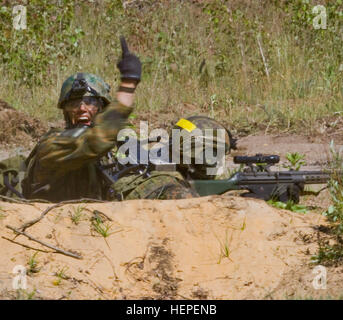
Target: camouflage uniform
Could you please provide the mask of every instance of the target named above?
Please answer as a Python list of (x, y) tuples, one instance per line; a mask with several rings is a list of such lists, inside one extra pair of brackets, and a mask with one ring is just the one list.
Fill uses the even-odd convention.
[(199, 195), (193, 190), (190, 187), (179, 172), (169, 172), (151, 171), (148, 176), (135, 174), (119, 179), (113, 186), (114, 191), (119, 195), (119, 199), (125, 200), (138, 199), (161, 199), (165, 200), (170, 199), (179, 199), (196, 197)]
[[(152, 171), (148, 174), (130, 173), (111, 185), (106, 184), (101, 174), (97, 168), (97, 164), (107, 164), (109, 153), (113, 162), (113, 152), (108, 153), (115, 146), (117, 133), (123, 126), (132, 109), (124, 106), (114, 100), (100, 113), (96, 117), (94, 127), (73, 128), (65, 130), (59, 129), (52, 129), (42, 138), (26, 160), (27, 169), (22, 186), (24, 197), (31, 199), (45, 199), (51, 201), (59, 201), (72, 199), (89, 198), (108, 200), (153, 199), (174, 199), (194, 197), (198, 196), (196, 192), (191, 189), (185, 178), (198, 179), (209, 179), (215, 176), (206, 176), (206, 168), (211, 165), (177, 165), (177, 171), (170, 172)], [(224, 128), (214, 120), (204, 117), (197, 116), (181, 120), (177, 128), (184, 129), (180, 123), (185, 123), (201, 129), (208, 128)], [(226, 154), (235, 146), (235, 142), (228, 131), (224, 142)], [(2, 163), (3, 167), (0, 166), (0, 174), (11, 168), (20, 166), (12, 163)], [(1, 191), (7, 191), (5, 187), (0, 184), (0, 194), (7, 194)], [(214, 146), (222, 144), (214, 137)]]
[[(25, 158), (24, 156), (19, 154), (19, 155), (9, 158), (0, 161), (0, 195), (9, 196), (7, 197), (15, 196), (20, 197), (20, 193), (22, 192), (20, 182), (23, 178), (25, 169), (23, 165)], [(10, 185), (10, 190), (7, 185)], [(6, 180), (8, 184), (5, 184)]]
[(90, 74), (79, 74), (69, 77), (63, 84), (58, 106), (63, 109), (63, 103), (69, 99), (68, 93), (76, 81), (87, 78), (85, 85), (92, 87), (81, 96), (98, 96), (103, 99), (106, 105), (96, 116), (93, 125), (73, 128), (65, 112), (64, 114), (67, 125), (67, 130), (53, 129), (43, 136), (26, 161), (27, 170), (22, 185), (24, 197), (30, 199), (45, 199), (53, 202), (67, 200), (85, 198), (92, 198), (104, 200), (154, 198), (165, 199), (191, 197), (197, 195), (190, 187), (179, 172), (150, 172), (148, 176), (140, 174), (131, 174), (120, 179), (112, 186), (107, 185), (98, 169), (98, 164), (106, 162), (108, 153), (116, 144), (117, 134), (123, 127), (133, 108), (124, 106), (117, 101), (113, 101), (108, 94), (109, 86), (104, 83), (102, 79)]
[[(177, 123), (174, 129), (182, 129), (183, 138), (192, 142), (189, 144), (190, 150), (183, 148), (180, 151), (180, 157), (183, 157), (183, 152), (189, 152), (191, 155), (191, 164), (186, 164), (182, 162), (177, 166), (177, 170), (183, 174), (187, 179), (199, 179), (204, 180), (215, 179), (215, 175), (207, 175), (207, 169), (216, 167), (216, 163), (212, 164), (209, 164), (205, 156), (205, 152), (206, 148), (215, 151), (212, 153), (216, 154), (220, 147), (224, 151), (225, 155), (229, 154), (231, 149), (236, 149), (236, 139), (234, 139), (228, 129), (214, 119), (204, 116), (192, 116), (185, 119), (180, 119)], [(195, 143), (195, 136), (203, 138), (202, 148), (196, 148)], [(211, 137), (206, 136), (206, 129), (213, 129), (213, 136)], [(200, 135), (192, 135), (194, 129), (200, 129)], [(203, 157), (202, 164), (196, 164), (195, 159)], [(224, 135), (221, 137), (218, 133), (218, 129), (223, 131)]]
[(94, 127), (75, 128), (64, 130), (53, 129), (42, 138), (27, 160), (27, 169), (25, 178), (22, 184), (24, 197), (30, 199), (44, 199), (55, 202), (65, 200), (84, 198), (91, 198), (109, 200), (122, 199), (152, 199), (157, 198), (162, 199), (183, 198), (196, 196), (195, 192), (190, 189), (179, 172), (150, 172), (149, 177), (141, 174), (131, 174), (118, 180), (111, 188), (115, 191), (115, 195), (109, 195), (108, 189), (96, 165), (101, 158), (114, 147), (118, 131), (123, 125), (132, 110), (114, 101), (101, 113), (96, 116)]
[[(198, 196), (188, 183), (186, 178), (206, 178), (205, 171), (211, 165), (177, 165), (177, 171), (152, 171), (140, 173), (135, 172), (125, 175), (115, 182), (110, 184), (104, 177), (99, 167), (109, 160), (116, 163), (112, 150), (116, 145), (118, 132), (124, 127), (133, 108), (125, 106), (117, 101), (112, 99), (109, 94), (110, 88), (102, 79), (94, 75), (86, 73), (78, 73), (71, 76), (63, 83), (59, 100), (58, 107), (63, 109), (66, 122), (66, 129), (52, 129), (42, 137), (25, 162), (26, 167), (25, 176), (21, 184), (23, 196), (28, 199), (43, 199), (55, 202), (74, 199), (88, 198), (108, 200), (145, 199), (173, 199), (193, 197)], [(87, 96), (96, 97), (94, 101), (99, 102), (100, 108), (94, 119), (86, 125), (75, 126), (69, 118), (70, 114), (65, 109), (65, 104), (72, 100), (85, 102)], [(125, 41), (121, 39), (123, 51), (123, 58), (118, 66), (121, 72), (122, 80), (132, 79), (139, 82), (140, 78), (140, 64), (139, 59), (129, 52)], [(212, 119), (205, 117), (193, 117), (178, 122), (178, 128), (190, 132), (195, 128), (223, 128)], [(230, 148), (230, 142), (227, 136), (224, 141), (220, 141), (215, 138), (214, 146), (225, 145), (225, 150)], [(8, 195), (9, 189), (0, 184), (0, 193)], [(3, 165), (0, 169), (0, 175), (8, 169), (8, 165)], [(120, 91), (131, 92), (126, 88), (119, 87)], [(14, 185), (16, 177), (15, 171), (11, 171), (14, 177)], [(8, 177), (6, 182), (8, 186)]]
[(116, 141), (117, 134), (124, 124), (132, 109), (122, 105), (118, 102), (114, 101), (107, 106), (104, 111), (97, 115), (93, 127), (87, 127), (73, 128), (65, 130), (53, 129), (48, 132), (39, 142), (27, 160), (27, 169), (25, 178), (22, 184), (24, 197), (28, 198), (45, 199), (51, 201), (59, 201), (71, 199), (76, 199), (85, 197), (98, 199), (102, 199), (102, 185), (95, 164), (98, 159), (112, 149)]

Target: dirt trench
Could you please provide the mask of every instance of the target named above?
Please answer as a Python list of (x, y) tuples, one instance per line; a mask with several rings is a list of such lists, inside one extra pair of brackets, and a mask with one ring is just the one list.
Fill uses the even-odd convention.
[[(69, 204), (51, 210), (43, 219), (26, 229), (25, 233), (36, 239), (73, 254), (80, 255), (82, 259), (67, 256), (29, 239), (23, 235), (16, 235), (7, 225), (16, 229), (39, 216), (50, 205), (41, 203), (36, 203), (29, 205), (0, 202), (0, 298), (5, 299), (15, 299), (18, 293), (13, 288), (14, 268), (20, 264), (27, 269), (27, 288), (22, 295), (37, 299), (281, 299), (296, 297), (310, 297), (317, 298), (328, 295), (336, 298), (342, 293), (340, 283), (342, 267), (328, 270), (327, 290), (315, 290), (312, 283), (315, 276), (312, 272), (314, 267), (309, 264), (311, 255), (316, 254), (318, 226), (326, 223), (324, 217), (314, 213), (302, 214), (273, 208), (261, 200), (247, 199), (234, 195), (227, 195), (173, 201), (161, 200), (137, 200), (99, 204), (91, 203), (79, 205)], [(108, 235), (99, 232), (94, 223), (94, 214), (99, 218)], [(81, 217), (74, 218), (78, 211)]]

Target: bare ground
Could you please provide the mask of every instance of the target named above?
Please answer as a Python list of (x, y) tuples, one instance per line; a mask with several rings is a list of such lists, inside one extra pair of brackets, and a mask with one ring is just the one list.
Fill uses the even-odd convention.
[[(312, 272), (313, 268), (309, 263), (311, 255), (316, 253), (317, 226), (325, 224), (325, 219), (316, 213), (301, 214), (272, 208), (263, 201), (228, 195), (174, 201), (142, 200), (100, 204), (84, 204), (81, 218), (76, 225), (71, 217), (78, 205), (67, 205), (50, 211), (41, 221), (26, 229), (26, 233), (37, 239), (82, 256), (78, 259), (63, 255), (26, 238), (22, 235), (16, 236), (7, 226), (18, 228), (26, 222), (38, 217), (48, 204), (19, 205), (1, 202), (0, 239), (0, 298), (13, 299), (17, 293), (12, 289), (13, 269), (16, 265), (23, 265), (30, 271), (29, 261), (37, 251), (35, 272), (28, 275), (26, 295), (35, 292), (34, 297), (40, 299), (266, 299), (338, 297), (343, 293), (340, 283), (342, 268), (328, 268), (327, 290), (314, 290), (312, 283), (315, 276)], [(95, 231), (92, 222), (95, 209), (105, 225), (110, 226), (109, 236), (105, 238)]]
[(25, 113), (17, 110), (12, 107), (4, 101), (0, 99), (0, 121), (1, 125), (0, 130), (0, 144), (3, 146), (14, 144), (19, 145), (25, 145), (26, 143), (30, 143), (34, 141), (37, 141), (42, 134), (48, 130), (48, 126), (41, 121), (37, 119), (32, 117)]

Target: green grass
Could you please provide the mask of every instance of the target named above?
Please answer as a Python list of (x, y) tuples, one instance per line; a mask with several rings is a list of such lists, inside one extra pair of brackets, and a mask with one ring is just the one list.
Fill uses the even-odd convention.
[[(318, 119), (330, 122), (335, 112), (341, 110), (342, 92), (340, 85), (343, 73), (338, 71), (343, 57), (343, 51), (339, 36), (342, 23), (339, 14), (341, 7), (336, 0), (326, 4), (331, 23), (328, 30), (314, 30), (311, 25), (312, 6), (299, 0), (285, 2), (271, 1), (269, 5), (262, 8), (253, 1), (247, 7), (243, 1), (212, 0), (200, 5), (185, 1), (145, 1), (142, 8), (133, 4), (124, 11), (121, 0), (86, 3), (66, 0), (67, 8), (75, 7), (74, 11), (64, 11), (52, 3), (45, 9), (43, 0), (37, 0), (35, 6), (28, 4), (28, 14), (44, 9), (51, 19), (28, 19), (27, 38), (21, 39), (21, 34), (4, 25), (12, 47), (3, 52), (10, 56), (0, 66), (3, 75), (0, 87), (0, 96), (19, 109), (46, 120), (55, 120), (62, 117), (56, 105), (63, 80), (72, 73), (83, 70), (101, 75), (111, 85), (113, 96), (118, 85), (119, 77), (116, 65), (120, 55), (119, 34), (126, 35), (130, 48), (139, 55), (143, 63), (143, 77), (136, 94), (136, 112), (139, 119), (143, 113), (146, 119), (168, 109), (174, 117), (200, 113), (218, 118), (235, 131), (243, 134), (252, 133), (260, 130), (300, 132), (308, 134), (315, 132)], [(260, 43), (268, 68), (267, 74), (258, 43)], [(62, 17), (66, 23), (54, 23), (54, 16)], [(20, 67), (22, 80), (18, 82), (18, 68), (16, 61)], [(194, 104), (197, 109), (189, 109), (184, 103)], [(40, 60), (35, 52), (41, 55)], [(8, 12), (6, 18), (11, 19)]]
[[(231, 257), (230, 256), (232, 252), (231, 248), (230, 248), (232, 240), (233, 234), (233, 232), (232, 232), (229, 240), (228, 236), (228, 232), (226, 232), (225, 239), (224, 241), (219, 241), (220, 243), (220, 254), (218, 262), (219, 265), (224, 257), (232, 261)], [(245, 227), (245, 220), (244, 223), (241, 229), (243, 231)]]
[(16, 299), (19, 300), (34, 300), (36, 293), (36, 289), (35, 289), (30, 292), (24, 289), (18, 289), (16, 292)]
[(112, 233), (109, 231), (111, 230), (111, 226), (109, 223), (105, 223), (102, 221), (100, 217), (96, 216), (92, 221), (92, 225), (94, 230), (99, 234), (105, 238), (109, 237)]
[(306, 155), (300, 154), (297, 152), (293, 153), (288, 153), (286, 154), (286, 158), (288, 161), (288, 163), (283, 165), (283, 167), (288, 169), (297, 171), (300, 170), (301, 166), (306, 165), (306, 161), (304, 160), (305, 156)]
[(39, 269), (38, 264), (37, 256), (38, 252), (35, 252), (30, 258), (27, 264), (28, 264), (29, 267), (27, 271), (28, 275), (32, 274), (37, 273), (40, 271), (40, 267)]
[(294, 203), (292, 200), (287, 201), (287, 203), (282, 202), (280, 201), (276, 201), (271, 199), (267, 201), (268, 204), (274, 207), (281, 209), (289, 210), (290, 211), (300, 213), (307, 213), (308, 211), (307, 207), (304, 205)]
[(67, 267), (65, 267), (61, 269), (57, 272), (56, 271), (56, 276), (59, 278), (64, 279), (68, 278), (67, 277), (65, 273), (67, 269)]
[(333, 173), (331, 181), (328, 184), (332, 205), (322, 214), (327, 217), (330, 225), (324, 236), (318, 237), (318, 253), (311, 258), (313, 263), (328, 265), (341, 265), (343, 262), (343, 182), (342, 178), (343, 162), (343, 149), (337, 150), (332, 142), (330, 146), (331, 156), (331, 169)]
[(86, 208), (80, 205), (75, 208), (74, 206), (73, 208), (73, 212), (70, 212), (70, 216), (72, 221), (75, 225), (78, 225), (84, 216), (83, 214), (83, 210)]
[(60, 269), (55, 273), (55, 276), (58, 278), (53, 281), (53, 283), (56, 287), (57, 286), (61, 284), (62, 280), (64, 280), (68, 279), (68, 276), (66, 274), (67, 269), (69, 268), (65, 267), (64, 267)]

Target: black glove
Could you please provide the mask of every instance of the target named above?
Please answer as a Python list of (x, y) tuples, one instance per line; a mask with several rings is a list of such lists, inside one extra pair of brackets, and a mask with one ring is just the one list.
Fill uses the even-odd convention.
[(120, 39), (122, 51), (122, 58), (117, 64), (118, 69), (120, 70), (121, 76), (121, 80), (134, 80), (138, 83), (140, 82), (141, 76), (141, 63), (138, 57), (134, 54), (130, 53), (125, 39), (122, 35)]

